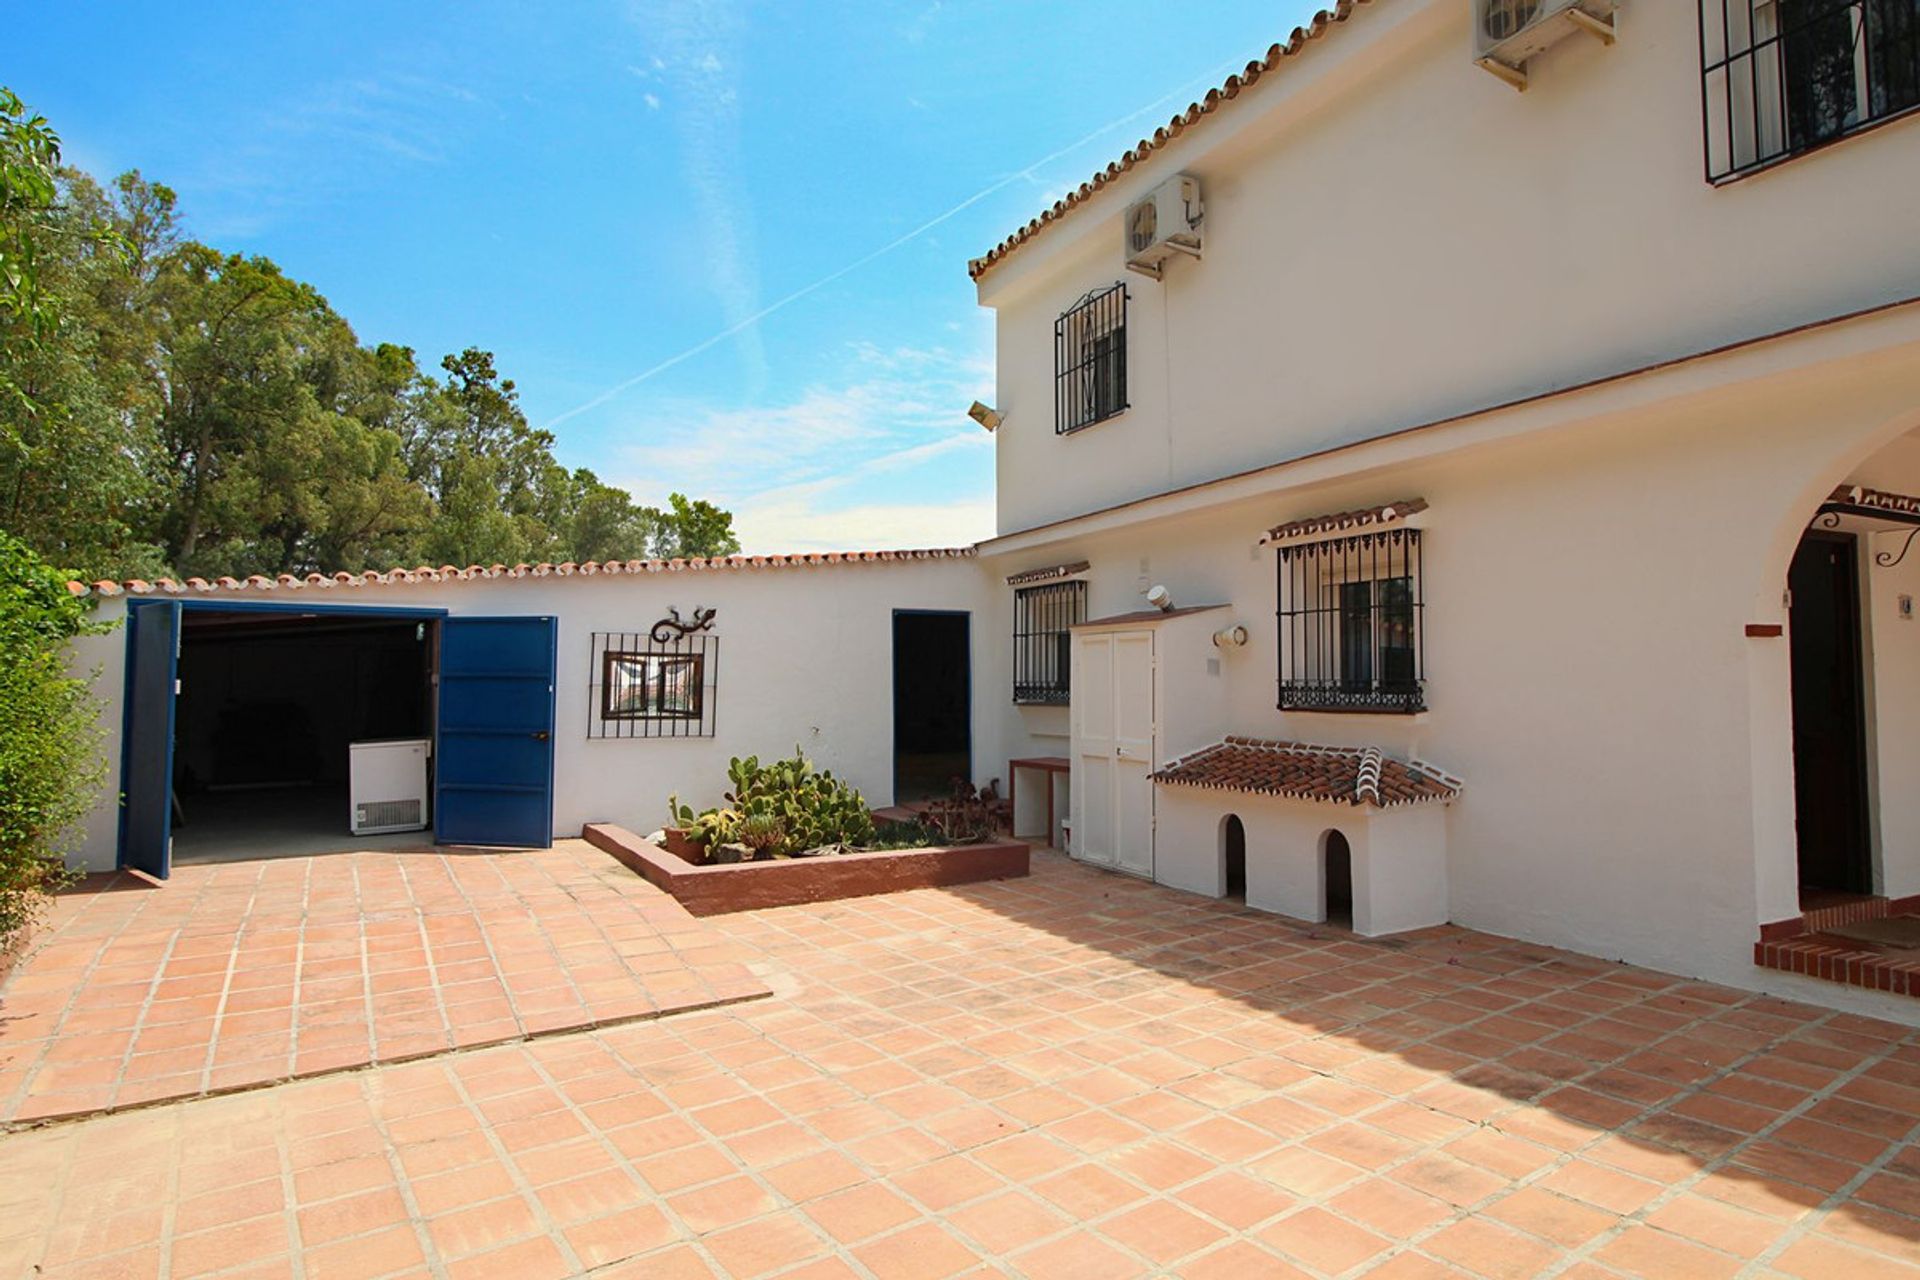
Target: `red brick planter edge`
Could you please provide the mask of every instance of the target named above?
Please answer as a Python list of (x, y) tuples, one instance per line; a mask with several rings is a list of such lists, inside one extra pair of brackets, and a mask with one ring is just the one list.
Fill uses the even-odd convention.
[(1022, 841), (907, 850), (869, 852), (754, 863), (692, 865), (616, 824), (586, 824), (582, 837), (675, 898), (692, 915), (701, 916), (1023, 876), (1029, 873), (1029, 846)]

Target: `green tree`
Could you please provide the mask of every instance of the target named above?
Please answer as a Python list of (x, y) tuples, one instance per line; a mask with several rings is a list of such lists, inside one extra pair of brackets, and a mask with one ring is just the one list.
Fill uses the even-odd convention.
[(93, 578), (329, 572), (425, 563), (456, 564), (711, 554), (736, 549), (727, 512), (676, 495), (669, 513), (636, 504), (627, 492), (557, 461), (553, 434), (531, 427), (490, 352), (470, 346), (427, 374), (404, 345), (363, 345), (321, 294), (263, 257), (227, 254), (184, 235), (173, 190), (132, 170), (104, 186), (59, 164), (58, 136), (10, 93), (0, 89), (0, 525), (43, 556)]
[(670, 510), (658, 514), (658, 526), (653, 545), (653, 555), (662, 558), (687, 558), (731, 555), (740, 551), (740, 544), (732, 529), (732, 515), (704, 500), (691, 501), (684, 495), (676, 492), (670, 495)]
[(0, 533), (0, 946), (39, 913), (55, 890), (70, 879), (64, 865), (82, 821), (95, 802), (104, 779), (97, 713), (87, 682), (67, 673), (67, 643), (93, 629), (83, 604), (66, 590), (64, 573), (53, 570), (16, 539)]

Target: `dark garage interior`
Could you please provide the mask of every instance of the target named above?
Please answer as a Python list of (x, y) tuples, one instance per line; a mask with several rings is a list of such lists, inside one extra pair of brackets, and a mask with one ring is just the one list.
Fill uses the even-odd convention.
[(422, 833), (354, 837), (350, 832), (349, 744), (369, 741), (431, 738), (433, 625), (419, 620), (194, 610), (183, 616), (174, 729), (174, 857), (179, 861), (243, 858), (420, 843)]

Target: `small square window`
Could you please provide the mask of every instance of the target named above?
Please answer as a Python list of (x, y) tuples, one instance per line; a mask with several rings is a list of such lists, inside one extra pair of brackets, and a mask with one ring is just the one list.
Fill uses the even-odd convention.
[(603, 720), (700, 720), (702, 715), (704, 660), (699, 654), (673, 654), (608, 650), (603, 656), (600, 715)]

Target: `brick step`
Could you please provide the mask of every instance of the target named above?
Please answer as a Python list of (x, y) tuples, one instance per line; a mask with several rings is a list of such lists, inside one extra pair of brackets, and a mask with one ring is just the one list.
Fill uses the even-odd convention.
[[(1795, 973), (1869, 990), (1920, 997), (1920, 953), (1909, 951), (1880, 951), (1858, 941), (1815, 932), (1784, 939), (1758, 941), (1755, 945), (1755, 965), (1783, 972)], [(1858, 919), (1882, 918), (1867, 915)]]
[(1875, 896), (1835, 895), (1829, 899), (1803, 905), (1801, 920), (1806, 933), (1817, 933), (1846, 925), (1908, 913), (1915, 904), (1913, 899), (1894, 900)]

